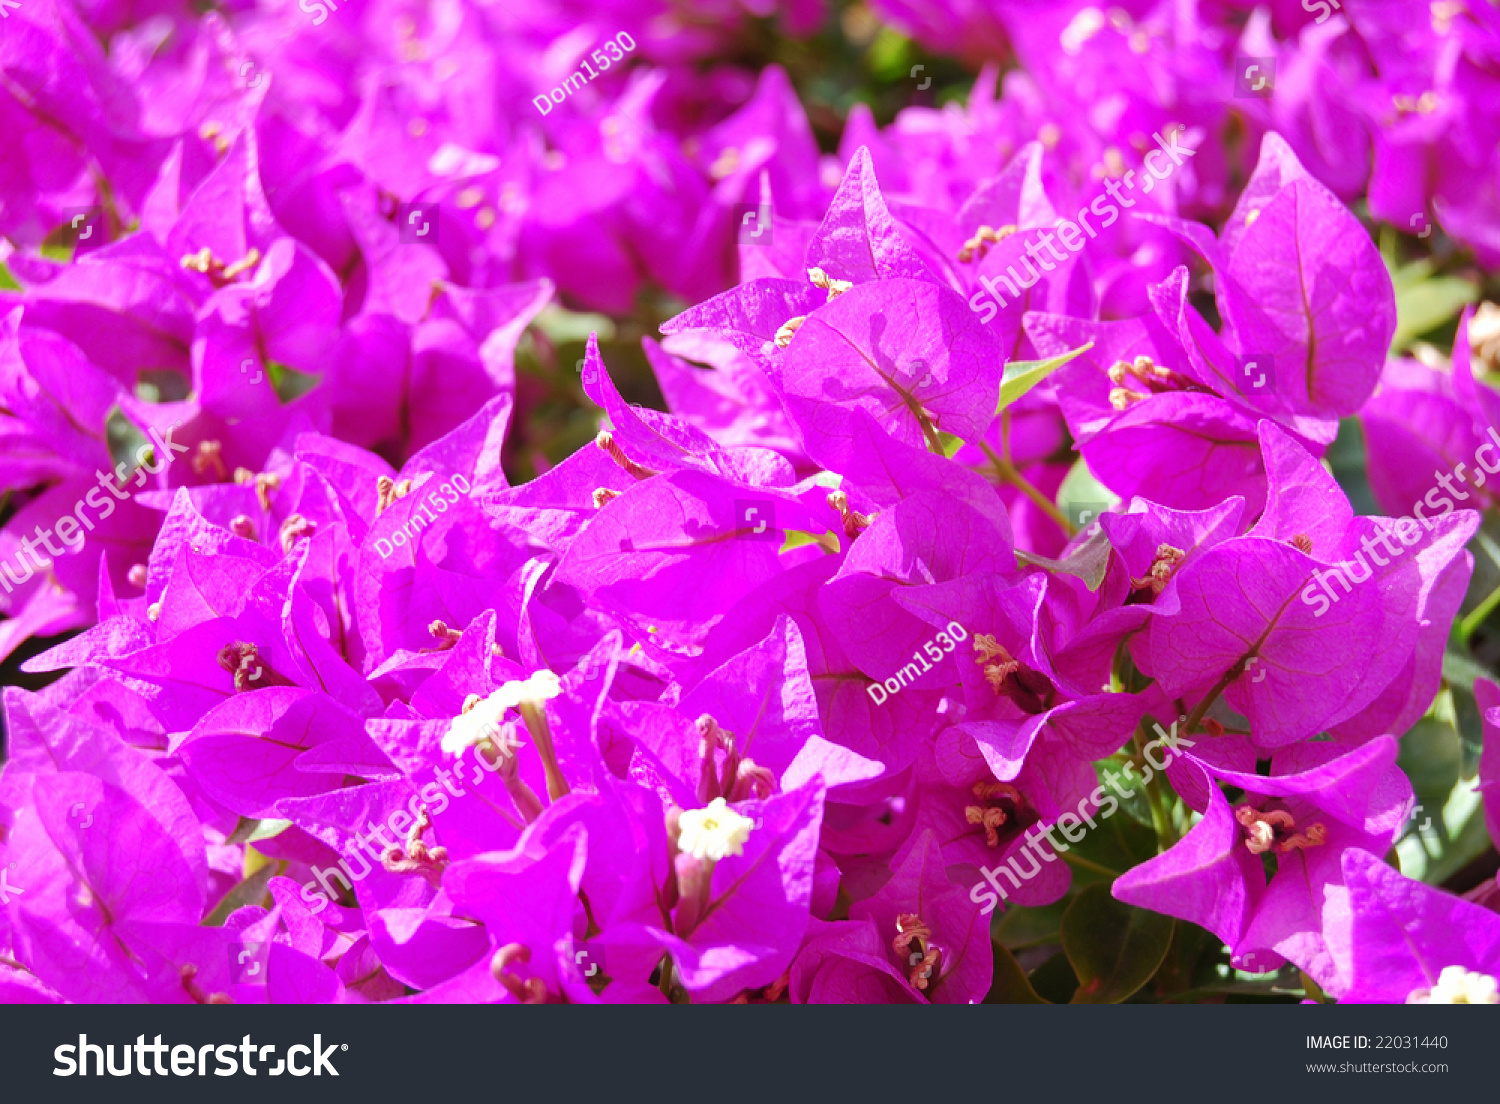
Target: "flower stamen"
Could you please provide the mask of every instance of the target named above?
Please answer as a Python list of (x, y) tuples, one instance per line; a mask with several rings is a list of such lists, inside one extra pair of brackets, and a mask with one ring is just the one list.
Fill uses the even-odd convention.
[(850, 509), (847, 493), (841, 490), (830, 492), (827, 498), (828, 504), (839, 513), (845, 533), (851, 540), (870, 525), (872, 517)]
[(408, 834), (405, 848), (395, 845), (388, 847), (381, 855), (382, 865), (388, 872), (401, 874), (416, 873), (421, 875), (435, 888), (439, 887), (442, 874), (448, 862), (448, 853), (442, 845), (430, 848), (423, 842), (422, 835), (432, 826), (428, 811), (424, 804), (416, 821)]
[(1131, 579), (1132, 585), (1138, 589), (1149, 588), (1154, 596), (1158, 596), (1163, 592), (1176, 570), (1185, 558), (1186, 552), (1163, 542), (1157, 548), (1153, 562), (1145, 577)]
[(1024, 797), (1013, 785), (991, 779), (983, 779), (973, 784), (971, 792), (979, 804), (964, 806), (965, 823), (982, 827), (985, 835), (985, 843), (988, 848), (997, 848), (1000, 843), (1000, 827), (1010, 824), (1013, 830), (1021, 828), (1020, 817), (1025, 807)]
[(629, 474), (638, 479), (645, 479), (658, 474), (656, 471), (645, 467), (628, 458), (614, 439), (612, 433), (606, 430), (600, 430), (595, 439), (596, 446), (607, 453), (616, 464)]
[(273, 473), (255, 473), (246, 468), (236, 468), (233, 474), (233, 482), (237, 484), (253, 483), (254, 489), (263, 511), (270, 510), (270, 494), (280, 488), (280, 477)]
[(228, 481), (229, 473), (222, 456), (222, 443), (217, 440), (205, 440), (199, 442), (190, 462), (194, 472), (202, 476), (210, 472), (218, 482)]
[(780, 326), (774, 336), (774, 343), (777, 348), (785, 349), (791, 342), (792, 338), (806, 320), (806, 316), (795, 316)]
[(968, 263), (972, 260), (983, 259), (991, 244), (997, 244), (1017, 232), (1019, 228), (1014, 224), (1009, 224), (996, 228), (985, 224), (980, 226), (973, 236), (966, 240), (957, 256), (959, 263)]
[(528, 964), (531, 957), (530, 949), (522, 943), (510, 943), (500, 948), (492, 958), (490, 968), (492, 976), (521, 1003), (531, 1005), (547, 1003), (547, 992), (545, 984), (540, 978), (532, 977), (523, 979), (509, 969), (515, 963)]
[(279, 541), (284, 553), (289, 555), (298, 540), (305, 538), (311, 538), (317, 533), (317, 523), (299, 514), (292, 514), (282, 522), (279, 532)]
[(413, 481), (409, 479), (404, 479), (398, 482), (387, 476), (381, 475), (377, 480), (377, 499), (376, 516), (378, 517), (389, 507), (399, 500), (407, 496), (413, 488)]
[(807, 274), (810, 281), (814, 286), (827, 291), (827, 297), (826, 302), (830, 302), (854, 286), (851, 281), (831, 278), (820, 267), (813, 267), (808, 270)]
[(892, 943), (893, 950), (906, 961), (908, 967), (907, 980), (918, 990), (925, 991), (932, 985), (941, 957), (941, 950), (931, 943), (931, 929), (917, 914), (903, 913), (898, 916), (896, 923), (897, 934)]
[(1327, 830), (1323, 823), (1317, 821), (1300, 832), (1293, 816), (1285, 810), (1259, 811), (1248, 805), (1242, 805), (1235, 810), (1235, 818), (1246, 831), (1245, 845), (1252, 855), (1260, 855), (1269, 851), (1278, 854), (1287, 854), (1295, 850), (1319, 846), (1326, 842)]

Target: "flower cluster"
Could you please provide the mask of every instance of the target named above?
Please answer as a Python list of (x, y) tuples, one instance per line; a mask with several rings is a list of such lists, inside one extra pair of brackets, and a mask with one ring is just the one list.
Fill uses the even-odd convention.
[(1500, 168), (1500, 116), (1495, 59), (1500, 13), (1484, 0), (1444, 0), (1342, 5), (1328, 0), (1119, 5), (1023, 0), (872, 0), (873, 8), (933, 48), (982, 60), (1014, 57), (1025, 67), (1006, 76), (1005, 99), (990, 112), (992, 135), (1013, 141), (1038, 134), (1055, 151), (1054, 172), (1075, 181), (1101, 177), (1101, 166), (1137, 165), (1159, 127), (1180, 123), (1197, 133), (1210, 154), (1178, 188), (1179, 203), (1193, 210), (1213, 210), (1229, 195), (1235, 170), (1267, 131), (1280, 133), (1312, 173), (1345, 201), (1365, 199), (1371, 217), (1425, 239), (1438, 227), (1492, 266), (1500, 261), (1500, 200), (1493, 183)]
[[(877, 2), (930, 47), (1021, 66), (983, 69), (964, 106), (910, 108), (886, 128), (855, 107), (836, 154), (823, 154), (786, 72), (710, 64), (773, 10), (751, 0), (666, 4), (431, 4), (384, 12), (271, 4), (212, 12), (28, 0), (0, 29), (0, 99), (17, 140), (0, 173), (0, 485), (13, 496), (0, 529), (0, 659), (18, 652), (37, 689), (5, 688), (0, 817), (0, 1000), (47, 1002), (937, 1002), (1125, 998), (1295, 967), (1310, 999), (1495, 1004), (1500, 900), (1492, 878), (1461, 900), (1436, 864), (1421, 882), (1386, 864), (1416, 806), (1411, 758), (1465, 695), (1484, 753), (1449, 790), (1500, 838), (1500, 692), (1470, 645), (1500, 598), (1468, 598), (1496, 487), (1483, 455), (1500, 425), (1500, 311), (1464, 307), (1450, 339), (1403, 358), (1404, 288), (1453, 258), (1500, 259), (1495, 135), (1500, 23), (1480, 0), (1321, 21), (1289, 4), (1246, 17), (1234, 4), (1050, 5)], [(524, 481), (506, 464), (537, 405), (516, 353), (553, 302), (623, 317), (658, 290), (682, 306), (641, 343), (669, 409), (639, 407), (591, 335), (579, 371), (593, 441)], [(1032, 951), (1096, 939), (1133, 909), (1167, 929), (1133, 984), (1037, 969)], [(1438, 223), (1444, 250), (1398, 272), (1349, 203), (1427, 244), (1407, 208)], [(1354, 425), (1363, 430), (1374, 515), (1332, 460)], [(1245, 55), (1276, 63), (1276, 98), (1231, 97), (1233, 69)], [(566, 83), (623, 27), (638, 48), (588, 78)], [(785, 31), (809, 35), (825, 14), (813, 0), (781, 6)], [(1039, 938), (1008, 940), (1005, 924), (1051, 916)]]

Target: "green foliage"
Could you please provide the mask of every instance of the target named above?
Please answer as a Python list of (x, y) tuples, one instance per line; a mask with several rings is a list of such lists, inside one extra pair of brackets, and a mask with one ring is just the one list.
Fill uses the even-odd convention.
[(1049, 1002), (1039, 995), (1012, 953), (1001, 943), (995, 942), (991, 945), (994, 953), (994, 970), (991, 987), (983, 1003), (988, 1004), (1044, 1004)]
[(1074, 510), (1081, 508), (1098, 509), (1112, 509), (1120, 504), (1121, 497), (1110, 491), (1093, 475), (1084, 459), (1080, 456), (1073, 464), (1058, 490), (1054, 501), (1072, 518)]
[(289, 403), (316, 387), (321, 377), (313, 374), (305, 373), (276, 361), (267, 359), (265, 363), (266, 372), (278, 397), (282, 403)]
[(1078, 986), (1078, 980), (1065, 954), (1060, 950), (1029, 974), (1029, 979), (1037, 995), (1048, 1003), (1069, 1004)]
[(1437, 275), (1438, 261), (1428, 255), (1405, 264), (1399, 262), (1396, 236), (1388, 227), (1380, 239), (1381, 253), (1391, 277), (1397, 307), (1398, 323), (1391, 344), (1391, 354), (1398, 354), (1406, 350), (1416, 338), (1436, 329), (1451, 320), (1466, 306), (1479, 298), (1480, 289), (1477, 283), (1461, 276)]
[(278, 872), (278, 863), (268, 862), (237, 884), (222, 898), (202, 924), (211, 927), (222, 926), (229, 915), (237, 909), (261, 903), (266, 898), (268, 881)]
[(138, 449), (152, 445), (149, 439), (127, 418), (119, 407), (115, 405), (110, 411), (106, 419), (105, 430), (106, 442), (112, 462), (118, 472), (122, 464), (127, 478), (137, 465), (135, 457)]
[(1059, 943), (1062, 917), (1066, 911), (1068, 902), (1066, 898), (1050, 905), (1033, 908), (1014, 906), (1006, 908), (992, 926), (992, 933), (996, 941), (1013, 951), (1051, 943)]
[(292, 822), (288, 820), (266, 819), (257, 819), (241, 817), (234, 830), (224, 843), (229, 844), (249, 843), (274, 837), (290, 827)]
[(1167, 917), (1114, 900), (1107, 885), (1099, 884), (1083, 889), (1063, 916), (1061, 933), (1064, 950), (1080, 984), (1070, 1003), (1118, 1003), (1130, 997), (1154, 975), (1166, 957), (1175, 921)]
[(1058, 356), (1040, 361), (1012, 361), (1006, 365), (996, 412), (998, 414), (1047, 378), (1052, 373), (1094, 346), (1091, 342)]
[[(1124, 872), (1154, 857), (1157, 853), (1156, 839), (1151, 823), (1149, 808), (1140, 790), (1132, 791), (1131, 815), (1122, 815), (1118, 810), (1113, 816), (1100, 820), (1096, 816), (1097, 828), (1088, 831), (1078, 843), (1072, 844), (1069, 853), (1109, 870)], [(1074, 874), (1075, 882), (1085, 884), (1101, 876), (1090, 869), (1075, 867)], [(1096, 764), (1096, 771), (1111, 764)]]

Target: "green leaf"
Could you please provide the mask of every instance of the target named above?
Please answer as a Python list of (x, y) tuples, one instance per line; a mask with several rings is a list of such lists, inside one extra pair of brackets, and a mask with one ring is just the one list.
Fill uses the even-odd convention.
[(1493, 673), (1462, 654), (1450, 650), (1443, 653), (1442, 673), (1451, 703), (1451, 714), (1445, 717), (1457, 731), (1462, 744), (1463, 762), (1460, 773), (1465, 777), (1472, 777), (1475, 772), (1483, 741), (1483, 722), (1474, 691), (1475, 681), (1481, 678), (1491, 681), (1496, 681)]
[(289, 403), (316, 387), (322, 376), (305, 373), (280, 362), (268, 359), (265, 362), (266, 372), (278, 397), (282, 403)]
[[(1465, 778), (1473, 778), (1477, 772), (1483, 744), (1483, 725), (1482, 712), (1470, 686), (1452, 684), (1447, 689), (1447, 700), (1451, 707), (1451, 717), (1445, 717), (1458, 732), (1461, 741), (1462, 757), (1461, 775)], [(1439, 704), (1443, 700), (1440, 692)]]
[(1063, 560), (1057, 560), (1032, 554), (1019, 549), (1014, 553), (1022, 563), (1038, 566), (1050, 571), (1064, 573), (1080, 578), (1090, 590), (1097, 590), (1106, 576), (1111, 546), (1102, 530), (1096, 530)]
[(1421, 719), (1401, 740), (1399, 746), (1398, 764), (1411, 782), (1417, 798), (1430, 812), (1442, 805), (1460, 779), (1462, 754), (1459, 736), (1452, 726), (1430, 715)]
[(616, 329), (614, 321), (606, 315), (569, 311), (555, 304), (549, 304), (536, 317), (532, 323), (554, 346), (569, 342), (586, 342), (590, 334), (596, 333), (601, 344), (614, 340)]
[(994, 965), (991, 988), (984, 999), (983, 1004), (1044, 1004), (1051, 1003), (1038, 994), (1015, 958), (1005, 946), (997, 942), (992, 944), (994, 955)]
[(1500, 568), (1500, 546), (1491, 535), (1482, 528), (1475, 532), (1474, 540), (1486, 553), (1492, 563)]
[(1013, 361), (1007, 364), (1001, 387), (996, 413), (1000, 412), (1025, 394), (1058, 368), (1094, 346), (1090, 343), (1056, 357), (1039, 361)]
[(1059, 951), (1030, 973), (1029, 978), (1034, 990), (1046, 1001), (1056, 1004), (1067, 1004), (1079, 985), (1066, 955)]
[(884, 81), (894, 81), (908, 77), (913, 51), (911, 41), (889, 27), (881, 27), (868, 49), (868, 61), (872, 74)]
[(1008, 906), (992, 926), (993, 939), (1007, 948), (1018, 948), (1060, 941), (1061, 920), (1067, 906), (1065, 900), (1043, 907)]
[[(1434, 709), (1401, 738), (1398, 763), (1410, 779), (1418, 804), (1396, 847), (1404, 875), (1433, 884), (1441, 883), (1486, 851), (1490, 844), (1484, 821), (1482, 801), (1471, 782), (1477, 767), (1479, 743), (1470, 744), (1457, 727), (1471, 710), (1477, 719), (1478, 709), (1464, 682), (1454, 682), (1435, 702)], [(1444, 658), (1445, 668), (1472, 666), (1466, 658), (1448, 653)]]
[(1408, 290), (1426, 280), (1434, 270), (1434, 265), (1430, 258), (1423, 258), (1403, 266), (1398, 266), (1392, 257), (1386, 257), (1386, 263), (1392, 280), (1393, 288), (1397, 293)]
[(1479, 290), (1475, 283), (1456, 277), (1438, 277), (1427, 279), (1431, 266), (1425, 262), (1418, 262), (1392, 273), (1399, 321), (1390, 347), (1393, 354), (1405, 349), (1415, 338), (1442, 325), (1478, 298)]
[(273, 862), (267, 864), (232, 888), (220, 901), (207, 918), (202, 921), (203, 925), (213, 927), (222, 926), (229, 915), (237, 909), (259, 903), (266, 895), (268, 881), (276, 874), (280, 864)]
[(952, 459), (965, 443), (961, 438), (939, 430), (937, 434), (938, 441), (942, 449), (942, 453), (945, 458)]
[[(1440, 884), (1488, 850), (1491, 845), (1485, 824), (1481, 794), (1467, 783), (1456, 785), (1442, 809), (1430, 809), (1425, 805), (1413, 826), (1415, 830), (1397, 844), (1401, 872), (1407, 876), (1431, 884)], [(1430, 817), (1431, 824), (1423, 829)]]
[(1158, 990), (1165, 997), (1219, 980), (1217, 950), (1223, 946), (1217, 936), (1190, 922), (1178, 921), (1175, 925), (1171, 944), (1163, 964), (1156, 974)]
[(288, 820), (265, 819), (261, 820), (251, 818), (241, 817), (235, 829), (225, 841), (226, 844), (252, 843), (256, 841), (272, 838), (289, 828), (292, 822)]
[[(1156, 834), (1150, 824), (1149, 807), (1142, 797), (1140, 812), (1147, 818), (1143, 823), (1119, 812), (1100, 820), (1096, 814), (1097, 828), (1087, 831), (1083, 839), (1071, 846), (1071, 850), (1105, 868), (1123, 872), (1157, 856)], [(1101, 876), (1085, 869), (1074, 868), (1074, 883), (1078, 884)], [(1118, 765), (1105, 762), (1095, 764), (1096, 772)]]
[[(1101, 785), (1115, 795), (1120, 807), (1119, 811), (1126, 814), (1126, 818), (1135, 822), (1134, 828), (1125, 824), (1117, 825), (1112, 823), (1120, 817), (1112, 816), (1102, 827), (1106, 833), (1113, 833), (1116, 837), (1133, 832), (1135, 828), (1143, 827), (1152, 829), (1152, 842), (1147, 857), (1152, 857), (1156, 854), (1154, 829), (1149, 802), (1139, 772), (1127, 776), (1122, 774), (1124, 763), (1128, 756), (1118, 756), (1093, 764)], [(1113, 770), (1116, 785), (1110, 787), (1102, 775), (1106, 769)], [(1123, 866), (1105, 862), (1113, 869), (1124, 870), (1138, 863), (1129, 862)], [(1134, 844), (1120, 844), (1126, 847), (1134, 847)], [(1085, 857), (1095, 858), (1095, 854), (1089, 854)]]
[(9, 270), (3, 263), (0, 263), (0, 290), (20, 290), (20, 285), (18, 284)]
[(1062, 511), (1073, 525), (1082, 530), (1095, 523), (1100, 515), (1121, 503), (1120, 496), (1109, 490), (1092, 474), (1085, 461), (1080, 457), (1074, 464), (1059, 487), (1055, 500)]
[(1467, 657), (1451, 651), (1445, 651), (1442, 658), (1442, 676), (1451, 686), (1460, 687), (1472, 695), (1475, 679), (1482, 678), (1494, 680), (1495, 676), (1488, 670)]
[[(786, 529), (785, 534), (785, 542), (779, 550), (779, 554), (785, 554), (797, 548), (812, 544), (819, 544), (821, 535), (805, 531)], [(837, 535), (830, 533), (835, 545), (839, 544)]]
[(1171, 942), (1174, 922), (1171, 918), (1119, 902), (1111, 896), (1109, 886), (1101, 883), (1086, 888), (1074, 901), (1062, 919), (1063, 948), (1080, 984), (1070, 1003), (1090, 1004), (1119, 1003), (1130, 997), (1152, 977), (1163, 962)]

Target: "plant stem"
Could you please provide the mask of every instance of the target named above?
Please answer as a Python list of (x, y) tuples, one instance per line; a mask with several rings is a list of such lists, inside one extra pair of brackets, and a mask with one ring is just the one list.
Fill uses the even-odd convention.
[(1161, 851), (1169, 850), (1177, 841), (1176, 835), (1164, 805), (1157, 780), (1154, 776), (1145, 786), (1145, 790), (1152, 817), (1153, 827), (1158, 839), (1158, 845)]
[(674, 1003), (673, 998), (673, 983), (674, 963), (670, 954), (665, 954), (660, 965), (660, 975), (658, 983), (658, 988), (670, 1003)]
[(936, 429), (923, 411), (918, 407), (914, 411), (928, 445), (933, 452), (940, 456), (945, 455), (941, 442), (937, 435)]
[(1461, 620), (1458, 629), (1460, 640), (1466, 645), (1473, 634), (1500, 603), (1500, 587), (1497, 587), (1472, 611)]
[(547, 787), (549, 805), (570, 792), (570, 788), (559, 768), (544, 707), (541, 702), (522, 701), (518, 707), (543, 764)]
[(992, 464), (1001, 480), (1019, 490), (1060, 527), (1069, 538), (1076, 534), (1077, 530), (1060, 510), (1039, 489), (1023, 476), (1010, 460), (996, 453), (986, 442), (980, 441), (980, 447)]
[(1184, 725), (1184, 736), (1193, 734), (1219, 696), (1243, 671), (1243, 661), (1231, 667), (1195, 708)]
[[(1153, 826), (1157, 839), (1159, 850), (1166, 851), (1178, 841), (1163, 801), (1157, 777), (1158, 772), (1153, 771), (1151, 779), (1145, 783), (1143, 788), (1149, 805)], [(1133, 735), (1132, 742), (1138, 759), (1144, 764), (1145, 760), (1141, 729), (1139, 726)]]
[(1061, 857), (1070, 865), (1082, 869), (1091, 871), (1112, 879), (1120, 877), (1119, 872), (1067, 851), (1061, 853)]

